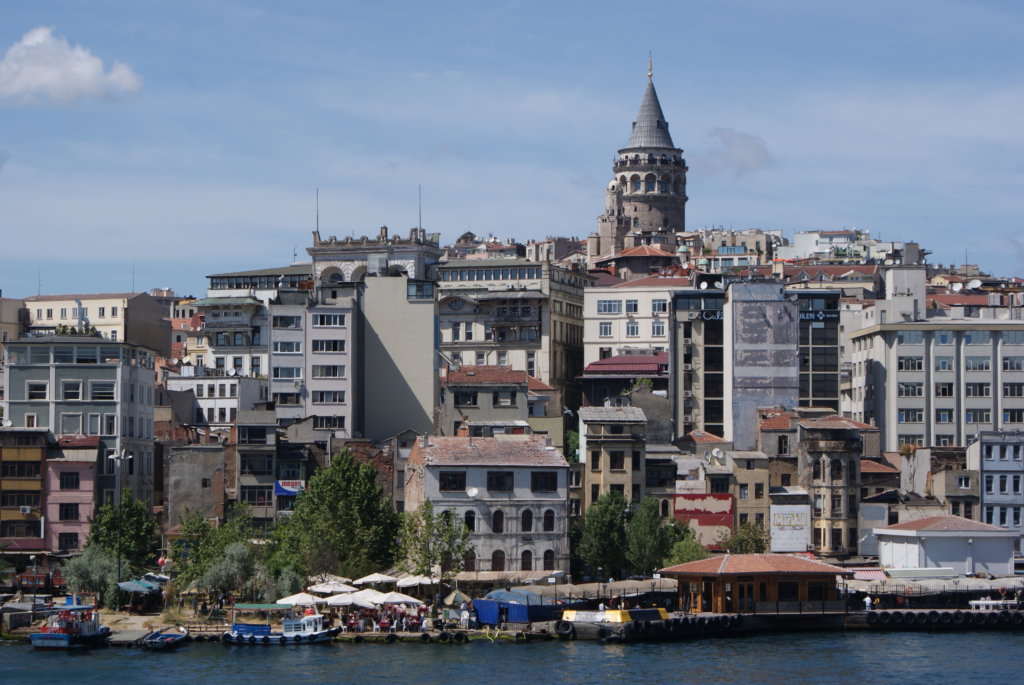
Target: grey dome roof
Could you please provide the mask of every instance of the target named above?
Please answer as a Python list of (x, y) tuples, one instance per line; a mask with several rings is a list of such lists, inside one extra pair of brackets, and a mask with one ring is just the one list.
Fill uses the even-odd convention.
[(633, 124), (632, 132), (628, 143), (625, 149), (640, 148), (675, 148), (668, 130), (668, 124), (664, 117), (659, 100), (652, 81), (649, 79), (637, 117)]

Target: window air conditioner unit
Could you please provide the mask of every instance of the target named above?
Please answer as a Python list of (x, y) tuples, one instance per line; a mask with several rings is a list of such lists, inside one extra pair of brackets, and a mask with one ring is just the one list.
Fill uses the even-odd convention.
[(681, 343), (685, 346), (692, 346), (693, 342), (692, 338), (684, 338)]
[(693, 392), (688, 390), (682, 392), (682, 396), (685, 398), (692, 398), (693, 396)]
[(682, 419), (684, 423), (692, 423), (693, 419), (692, 415), (683, 415)]
[(692, 371), (693, 369), (693, 365), (691, 364), (683, 364), (682, 367), (683, 371)]
[(700, 316), (700, 312), (694, 311), (690, 311), (692, 312), (688, 312), (688, 314), (687, 319), (691, 321), (698, 319)]
[(22, 515), (27, 515), (32, 513), (32, 507), (30, 506), (20, 506), (19, 510)]

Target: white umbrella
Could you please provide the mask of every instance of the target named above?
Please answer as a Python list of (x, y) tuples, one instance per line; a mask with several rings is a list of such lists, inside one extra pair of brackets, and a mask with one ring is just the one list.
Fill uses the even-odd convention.
[(330, 582), (343, 583), (348, 583), (352, 582), (352, 579), (327, 573), (323, 573), (317, 575), (309, 576), (308, 581), (312, 583), (326, 583)]
[(276, 604), (289, 605), (301, 605), (310, 606), (325, 603), (324, 599), (303, 592), (277, 600)]
[(324, 594), (332, 594), (356, 592), (357, 588), (351, 586), (340, 582), (329, 581), (310, 586), (306, 589), (309, 591)]
[(326, 601), (329, 606), (358, 606), (364, 608), (375, 608), (375, 605), (369, 600), (363, 597), (357, 597), (355, 593), (342, 593), (326, 598)]
[(405, 604), (416, 605), (423, 604), (423, 602), (413, 597), (397, 592), (389, 592), (374, 600), (373, 600), (375, 604)]
[(367, 588), (350, 594), (349, 596), (357, 600), (363, 600), (375, 603), (377, 599), (385, 594), (371, 588)]
[(397, 587), (403, 588), (406, 587), (413, 587), (423, 585), (435, 585), (439, 582), (435, 579), (424, 576), (411, 576), (398, 580)]
[(392, 583), (397, 581), (397, 578), (381, 573), (374, 573), (353, 581), (354, 585), (374, 584), (381, 583)]

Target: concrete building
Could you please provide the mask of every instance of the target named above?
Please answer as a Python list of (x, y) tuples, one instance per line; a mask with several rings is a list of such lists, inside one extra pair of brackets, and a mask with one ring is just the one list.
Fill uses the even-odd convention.
[(6, 405), (5, 416), (17, 427), (49, 429), (56, 436), (98, 436), (102, 458), (97, 475), (101, 503), (112, 497), (115, 488), (113, 465), (106, 457), (124, 452), (133, 456), (122, 473), (122, 486), (130, 488), (134, 497), (151, 503), (154, 486), (154, 452), (153, 411), (155, 391), (154, 353), (151, 349), (124, 342), (114, 342), (97, 337), (74, 335), (25, 338), (7, 346)]
[(177, 392), (192, 392), (196, 401), (192, 409), (193, 415), (189, 417), (189, 423), (204, 429), (209, 436), (209, 431), (219, 431), (224, 435), (236, 418), (238, 412), (256, 409), (257, 404), (268, 401), (267, 383), (261, 379), (248, 376), (231, 375), (220, 375), (214, 370), (204, 367), (181, 366), (182, 375), (169, 376), (166, 381), (166, 386), (169, 390)]
[(159, 355), (169, 356), (171, 340), (169, 323), (165, 306), (147, 293), (103, 293), (97, 294), (41, 295), (29, 297), (24, 300), (28, 315), (27, 333), (34, 336), (41, 336), (96, 331), (104, 340), (125, 342), (146, 347)]
[(647, 419), (642, 409), (626, 406), (605, 406), (601, 407), (580, 407), (579, 412), (579, 448), (582, 479), (580, 512), (584, 514), (600, 496), (613, 492), (621, 494), (627, 502), (639, 502), (644, 498), (646, 482), (645, 429)]
[(937, 516), (874, 529), (879, 545), (879, 562), (881, 566), (895, 569), (914, 568), (951, 568), (956, 575), (988, 574), (997, 577), (1013, 576), (1014, 572), (1014, 551), (1017, 533), (1000, 527), (952, 516)]
[(167, 445), (163, 459), (164, 503), (164, 516), (161, 522), (166, 535), (174, 535), (187, 515), (196, 511), (209, 521), (220, 521), (224, 518), (226, 499), (225, 486), (230, 480), (225, 472), (226, 449), (224, 444)]
[(981, 483), (980, 494), (981, 520), (985, 523), (999, 526), (1017, 533), (1016, 548), (1017, 552), (1024, 552), (1024, 530), (1022, 526), (1021, 513), (1024, 508), (1024, 430), (1008, 431), (989, 431), (981, 432), (978, 440), (968, 448), (968, 464), (978, 469)]
[(416, 442), (406, 464), (405, 506), (408, 511), (415, 511), (423, 501), (430, 500), (436, 511), (448, 510), (463, 520), (470, 531), (476, 555), (467, 565), (471, 571), (566, 571), (569, 567), (568, 526), (568, 465), (561, 453), (542, 437), (505, 435), (492, 438), (473, 438), (426, 436)]
[(525, 371), (516, 371), (506, 367), (486, 366), (463, 366), (450, 369), (444, 383), (440, 406), (440, 434), (448, 436), (466, 435), (476, 437), (491, 437), (495, 434), (506, 433), (531, 433), (528, 421), (529, 411), (528, 377)]
[(601, 259), (619, 255), (623, 250), (642, 245), (652, 245), (669, 252), (675, 252), (675, 233), (685, 231), (686, 183), (687, 168), (682, 149), (676, 147), (672, 140), (653, 82), (649, 79), (629, 140), (624, 148), (620, 149), (613, 164), (613, 180), (607, 185), (604, 212), (598, 219), (597, 232), (588, 238), (588, 257), (591, 266)]
[(441, 351), (452, 365), (498, 365), (522, 371), (561, 391), (571, 408), (578, 394), (577, 377), (583, 370), (583, 305), (584, 289), (591, 279), (587, 274), (568, 270), (548, 262), (529, 262), (522, 260), (495, 259), (483, 261), (463, 260), (450, 261), (437, 266), (438, 277)]
[(604, 288), (589, 288), (584, 291), (584, 364), (589, 365), (600, 360), (641, 350), (653, 352), (666, 352), (669, 348), (671, 329), (670, 305), (673, 291), (690, 286), (690, 278), (653, 276)]
[(44, 428), (8, 427), (0, 427), (0, 543), (3, 547), (5, 555), (22, 555), (22, 561), (27, 561), (28, 555), (46, 550), (44, 531), (46, 519), (44, 479), (45, 475), (45, 459), (53, 438), (49, 430)]
[(97, 501), (96, 482), (97, 466), (100, 461), (100, 438), (96, 436), (63, 436), (58, 440), (57, 449), (51, 449), (45, 462), (45, 507), (47, 523), (45, 534), (45, 548), (57, 554), (72, 554), (84, 549), (90, 530), (90, 522), (95, 515)]

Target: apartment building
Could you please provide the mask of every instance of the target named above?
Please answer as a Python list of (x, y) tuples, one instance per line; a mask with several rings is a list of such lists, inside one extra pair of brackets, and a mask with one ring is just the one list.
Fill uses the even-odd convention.
[(604, 288), (591, 287), (584, 290), (584, 365), (589, 365), (597, 361), (638, 349), (660, 352), (668, 351), (671, 331), (670, 305), (674, 291), (691, 285), (690, 278), (653, 276)]
[(39, 295), (26, 298), (23, 303), (28, 312), (27, 333), (32, 336), (94, 332), (106, 340), (114, 342), (122, 341), (144, 346), (165, 357), (170, 354), (170, 325), (164, 305), (147, 293), (86, 293), (88, 294)]
[(582, 481), (580, 491), (581, 500), (578, 509), (583, 514), (600, 496), (613, 492), (621, 494), (627, 502), (638, 502), (645, 496), (646, 478), (646, 450), (645, 433), (647, 418), (642, 409), (628, 406), (603, 406), (599, 407), (581, 407), (578, 412), (579, 420), (579, 449)]
[(1015, 546), (1017, 553), (1024, 552), (1024, 525), (1021, 520), (1024, 507), (1024, 430), (1005, 430), (1001, 431), (981, 431), (979, 439), (968, 448), (968, 459), (978, 470), (981, 482), (980, 493), (981, 520), (985, 523), (995, 525), (1015, 531), (1018, 536)]
[(96, 476), (101, 457), (99, 436), (68, 436), (58, 438), (56, 449), (51, 448), (45, 461), (44, 495), (45, 499), (44, 507), (46, 512), (45, 549), (60, 554), (72, 554), (81, 551), (87, 542), (91, 523), (97, 507)]
[(45, 459), (53, 438), (49, 430), (44, 428), (14, 427), (0, 427), (0, 544), (7, 555), (18, 554), (27, 559), (28, 554), (45, 550), (44, 524), (46, 518), (44, 481), (45, 475)]

